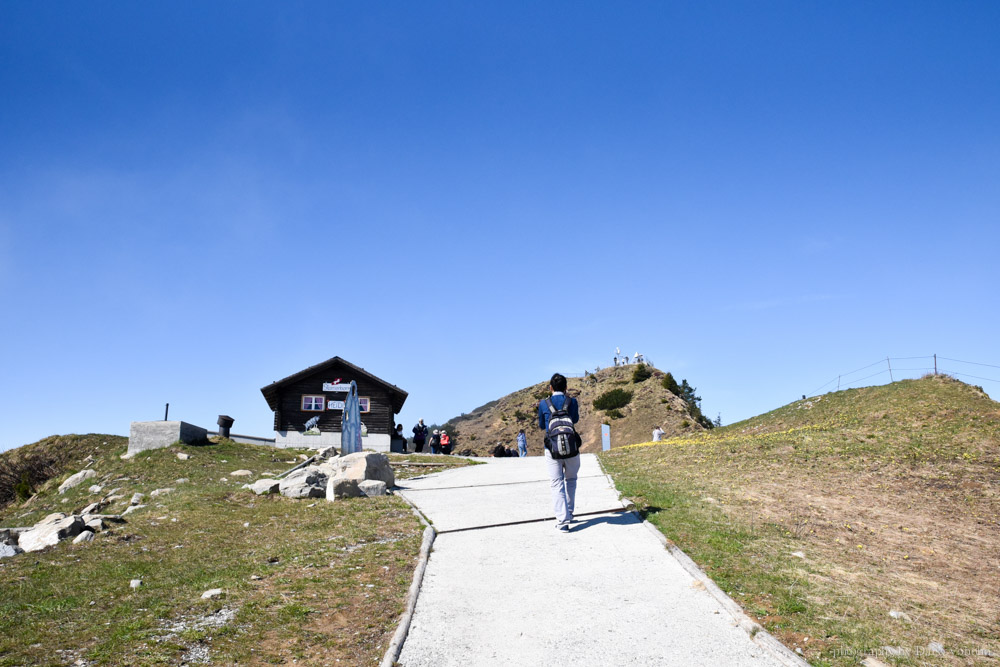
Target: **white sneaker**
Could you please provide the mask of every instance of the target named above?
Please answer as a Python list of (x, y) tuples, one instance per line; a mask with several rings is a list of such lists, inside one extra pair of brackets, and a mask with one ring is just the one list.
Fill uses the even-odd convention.
[(561, 532), (567, 533), (570, 532), (570, 527), (568, 523), (557, 524), (557, 529)]

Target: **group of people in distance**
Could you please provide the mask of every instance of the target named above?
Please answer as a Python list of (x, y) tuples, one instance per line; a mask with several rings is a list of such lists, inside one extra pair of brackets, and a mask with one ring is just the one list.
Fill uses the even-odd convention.
[[(452, 453), (452, 446), (451, 438), (444, 429), (434, 429), (429, 438), (430, 453), (449, 455)], [(428, 428), (424, 423), (422, 417), (412, 429), (413, 435), (413, 440), (415, 452), (423, 452), (425, 444), (428, 444)]]

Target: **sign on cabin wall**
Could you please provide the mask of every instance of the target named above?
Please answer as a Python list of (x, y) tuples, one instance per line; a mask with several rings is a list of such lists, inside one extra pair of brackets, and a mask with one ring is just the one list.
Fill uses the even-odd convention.
[(350, 384), (340, 384), (339, 380), (335, 383), (323, 383), (323, 392), (349, 392), (350, 388)]
[(339, 401), (327, 400), (327, 410), (345, 410), (345, 401)]

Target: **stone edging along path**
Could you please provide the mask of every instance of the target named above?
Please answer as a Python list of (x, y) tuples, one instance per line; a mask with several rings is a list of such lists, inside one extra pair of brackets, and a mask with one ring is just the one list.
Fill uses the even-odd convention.
[[(709, 593), (732, 618), (736, 625), (747, 634), (751, 642), (771, 655), (777, 662), (788, 667), (808, 667), (808, 663), (775, 638), (760, 625), (744, 613), (743, 609), (729, 596), (717, 586), (705, 572), (680, 549), (670, 541), (652, 524), (644, 519), (634, 510), (631, 502), (624, 499), (628, 505), (619, 512), (631, 514), (644, 525), (683, 569)], [(405, 610), (381, 663), (381, 667), (394, 667), (399, 659), (410, 628), (434, 540), (439, 533), (420, 509), (397, 488), (397, 495), (403, 498), (411, 507), (413, 512), (425, 526), (424, 537), (407, 600)], [(532, 523), (537, 520), (511, 522), (514, 523)], [(458, 531), (473, 530), (467, 527)], [(608, 476), (609, 483), (613, 484), (613, 480)], [(481, 526), (478, 528), (488, 528), (493, 526)], [(443, 533), (454, 532), (446, 529)]]

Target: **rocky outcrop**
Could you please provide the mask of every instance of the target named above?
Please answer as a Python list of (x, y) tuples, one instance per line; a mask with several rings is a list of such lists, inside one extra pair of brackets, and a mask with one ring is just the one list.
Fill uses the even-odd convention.
[(38, 551), (48, 546), (52, 546), (64, 539), (75, 537), (87, 528), (83, 517), (56, 513), (49, 515), (35, 525), (29, 530), (19, 535), (18, 546), (26, 552)]
[(86, 480), (96, 476), (96, 472), (91, 469), (85, 469), (71, 476), (62, 483), (58, 488), (58, 493), (62, 494), (66, 491), (77, 486)]
[(280, 481), (273, 479), (261, 479), (251, 484), (245, 485), (245, 488), (249, 488), (251, 490), (257, 495), (262, 495), (278, 493), (280, 489)]
[(366, 480), (358, 484), (360, 490), (365, 496), (370, 497), (382, 496), (386, 495), (387, 487), (384, 481), (378, 480)]
[(328, 460), (322, 464), (320, 468), (329, 469), (331, 477), (342, 477), (356, 480), (360, 482), (366, 480), (378, 480), (384, 482), (388, 488), (395, 485), (394, 475), (387, 455), (375, 452), (359, 452)]
[(344, 477), (330, 477), (326, 489), (326, 498), (329, 500), (351, 497), (360, 497), (364, 495), (357, 480), (351, 479)]

